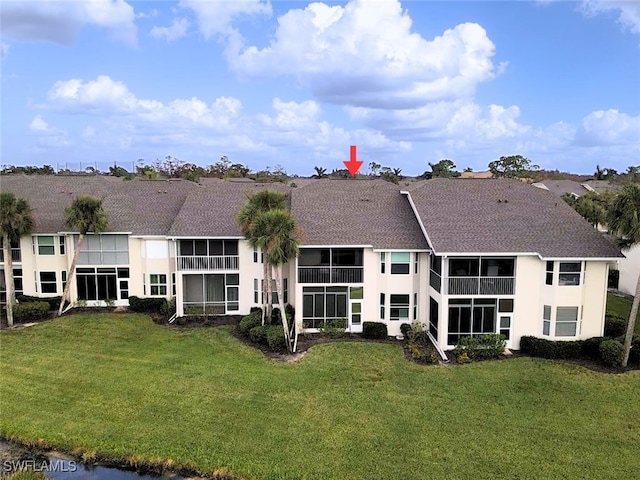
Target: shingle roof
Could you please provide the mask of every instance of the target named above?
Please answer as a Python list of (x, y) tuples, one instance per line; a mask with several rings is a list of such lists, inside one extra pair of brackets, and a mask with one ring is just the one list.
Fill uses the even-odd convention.
[(563, 201), (548, 191), (517, 181), (505, 179), (480, 180), (476, 179), (433, 179), (409, 193), (436, 253), (536, 253), (545, 258), (563, 257), (574, 258), (603, 258), (622, 257), (620, 251)]
[(572, 193), (576, 195), (580, 196), (587, 193), (588, 191), (583, 185), (578, 182), (571, 180), (547, 180), (543, 181), (538, 184), (534, 184), (534, 186), (541, 186), (538, 188), (545, 188), (549, 191), (557, 196), (561, 196), (566, 193)]
[(401, 194), (398, 186), (381, 180), (357, 180), (323, 179), (301, 187), (292, 189), (291, 208), (293, 215), (303, 232), (302, 245), (371, 245), (375, 248), (414, 249), (426, 249), (428, 246), (408, 202)]

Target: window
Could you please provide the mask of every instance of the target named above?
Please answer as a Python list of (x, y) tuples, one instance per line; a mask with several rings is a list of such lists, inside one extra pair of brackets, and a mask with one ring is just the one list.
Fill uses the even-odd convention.
[(559, 265), (559, 274), (558, 285), (563, 286), (575, 286), (580, 285), (580, 280), (582, 268), (582, 262), (561, 262)]
[(222, 315), (239, 310), (239, 274), (189, 274), (182, 276), (183, 286), (183, 303), (185, 315)]
[(63, 236), (59, 236), (59, 254), (61, 255), (65, 255), (65, 237)]
[(575, 336), (577, 332), (578, 307), (557, 307), (556, 313), (555, 332), (555, 337)]
[(288, 302), (288, 280), (289, 279), (285, 278), (283, 280), (283, 301), (286, 305)]
[(413, 319), (414, 321), (417, 320), (418, 316), (418, 293), (414, 293), (413, 304)]
[(468, 277), (470, 276), (475, 277), (479, 276), (479, 259), (477, 258), (472, 259), (466, 258), (452, 258), (449, 262), (449, 276), (453, 277), (458, 276)]
[(553, 261), (547, 261), (546, 264), (546, 273), (545, 284), (548, 285), (553, 285), (553, 281), (554, 263)]
[(470, 299), (461, 299), (449, 300), (448, 345), (456, 345), (462, 337), (479, 335), (487, 333), (496, 333), (496, 299)]
[(174, 272), (172, 273), (171, 273), (172, 291), (172, 296), (176, 296), (176, 273)]
[(87, 268), (81, 267), (76, 269), (76, 285), (78, 293), (78, 300), (103, 300), (112, 299), (114, 300), (118, 298), (117, 293), (118, 278), (116, 268)]
[(199, 239), (197, 240), (180, 240), (179, 245), (179, 256), (234, 256), (238, 255), (238, 240), (209, 240)]
[(78, 256), (78, 265), (121, 265), (129, 263), (128, 236), (121, 234), (93, 234), (86, 236), (81, 246)]
[(390, 294), (390, 321), (409, 320), (409, 308), (410, 296), (406, 295)]
[(391, 274), (410, 274), (410, 256), (411, 256), (409, 252), (391, 252)]
[(380, 293), (380, 319), (384, 320), (385, 316), (385, 301), (386, 301), (385, 297), (385, 293)]
[(259, 297), (258, 283), (259, 285), (258, 279), (254, 279), (254, 304), (258, 304), (260, 296)]
[(264, 252), (260, 251), (262, 250), (255, 247), (254, 247), (253, 250), (253, 261), (254, 263), (258, 263), (258, 258), (260, 258), (260, 263), (264, 263)]
[[(21, 268), (13, 268), (14, 278), (14, 283), (15, 291), (16, 295), (20, 295), (24, 293), (23, 290), (23, 272)], [(6, 303), (6, 288), (5, 281), (4, 270), (0, 268), (0, 303)]]
[(481, 261), (481, 276), (486, 277), (510, 277), (514, 276), (515, 259), (511, 258), (483, 258)]
[(437, 292), (441, 292), (441, 277), (442, 263), (442, 259), (443, 258), (431, 255), (430, 258), (430, 286), (436, 290)]
[(439, 304), (434, 298), (430, 297), (429, 324), (429, 331), (434, 338), (438, 338), (439, 314)]
[(550, 335), (551, 315), (551, 306), (547, 305), (544, 305), (543, 310), (543, 335), (548, 336)]
[(327, 287), (303, 287), (303, 301), (302, 310), (303, 324), (304, 328), (321, 328), (327, 320), (341, 319), (347, 319), (348, 288), (339, 286)]
[(54, 242), (54, 236), (36, 236), (34, 238), (36, 249), (38, 255), (54, 255), (55, 251)]
[(150, 296), (166, 296), (167, 292), (167, 278), (166, 274), (149, 274), (150, 282)]
[(67, 273), (64, 269), (63, 271), (61, 271), (62, 290), (63, 292), (65, 288), (67, 280)]
[(57, 293), (57, 288), (56, 271), (52, 272), (40, 272), (39, 276), (40, 282), (40, 293)]
[(381, 252), (380, 255), (380, 272), (381, 274), (385, 274), (386, 270), (386, 256), (385, 252)]
[(415, 275), (419, 274), (419, 253), (417, 252), (415, 253), (414, 262), (414, 273)]
[(499, 312), (504, 313), (513, 313), (514, 309), (514, 303), (513, 299), (500, 299), (499, 302)]

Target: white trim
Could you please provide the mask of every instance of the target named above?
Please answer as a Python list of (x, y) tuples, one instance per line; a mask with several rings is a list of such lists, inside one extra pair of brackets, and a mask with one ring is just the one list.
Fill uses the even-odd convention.
[(245, 240), (246, 238), (242, 236), (202, 236), (192, 235), (190, 236), (167, 236), (166, 239), (169, 240), (183, 240), (198, 239), (202, 239), (206, 240), (213, 239), (213, 240), (220, 239), (224, 240), (226, 239)]
[(376, 249), (374, 247), (373, 252), (380, 253), (389, 252), (393, 253), (394, 252), (399, 252), (420, 253), (431, 253), (432, 251), (428, 249), (397, 249), (393, 248), (389, 249), (384, 249), (382, 248)]
[(429, 246), (435, 255), (436, 252), (424, 225), (421, 219), (414, 203), (412, 199), (409, 191), (400, 191), (401, 195), (406, 195), (415, 216), (418, 222), (422, 232)]
[(338, 245), (328, 244), (324, 244), (322, 245), (300, 245), (299, 249), (306, 248), (370, 248), (374, 249), (372, 245)]

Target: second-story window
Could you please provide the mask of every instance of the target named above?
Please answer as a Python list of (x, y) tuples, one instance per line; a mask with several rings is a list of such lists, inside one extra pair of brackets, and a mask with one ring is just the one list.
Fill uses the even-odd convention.
[(34, 239), (35, 252), (39, 255), (54, 255), (55, 251), (54, 236), (35, 236)]
[(391, 274), (409, 274), (410, 270), (410, 252), (391, 252)]
[(575, 286), (580, 285), (580, 282), (582, 270), (582, 262), (560, 262), (559, 266), (558, 285), (563, 286)]

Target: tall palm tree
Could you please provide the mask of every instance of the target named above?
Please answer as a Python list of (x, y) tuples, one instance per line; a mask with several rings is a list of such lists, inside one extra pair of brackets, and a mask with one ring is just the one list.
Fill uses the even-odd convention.
[[(640, 185), (636, 184), (627, 184), (616, 197), (608, 215), (608, 221), (609, 231), (617, 237), (623, 249), (627, 249), (640, 244)], [(628, 363), (632, 339), (639, 307), (640, 303), (640, 275), (639, 275), (624, 342), (624, 353), (622, 365), (626, 367)]]
[[(262, 189), (251, 193), (247, 193), (247, 201), (240, 211), (237, 218), (242, 233), (252, 248), (262, 248), (258, 244), (258, 232), (255, 227), (256, 221), (259, 215), (264, 212), (274, 209), (286, 209), (286, 194), (270, 189)], [(268, 257), (268, 252), (262, 249), (264, 255), (262, 295), (263, 299), (263, 325), (266, 318), (270, 318), (272, 311), (272, 267)]]
[(78, 257), (83, 240), (88, 232), (99, 233), (106, 229), (108, 223), (106, 214), (103, 208), (102, 200), (89, 196), (84, 195), (74, 198), (70, 206), (65, 209), (65, 222), (67, 227), (75, 229), (79, 232), (78, 240), (75, 246), (73, 259), (67, 276), (67, 280), (61, 300), (58, 315), (61, 316), (64, 306), (65, 300), (69, 299), (70, 288), (75, 271)]
[(6, 294), (6, 306), (7, 322), (9, 326), (13, 326), (13, 306), (16, 302), (15, 289), (11, 251), (11, 242), (19, 242), (22, 236), (28, 235), (32, 232), (34, 225), (31, 209), (27, 201), (21, 198), (17, 198), (14, 194), (7, 192), (2, 192), (0, 195), (0, 233), (3, 243), (4, 271)]
[(282, 208), (268, 210), (259, 214), (255, 222), (256, 242), (267, 254), (268, 263), (276, 269), (275, 280), (281, 319), (288, 351), (292, 352), (292, 345), (285, 310), (283, 290), (283, 274), (284, 266), (293, 258), (297, 257), (299, 250), (299, 243), (296, 231), (296, 225), (290, 213)]

